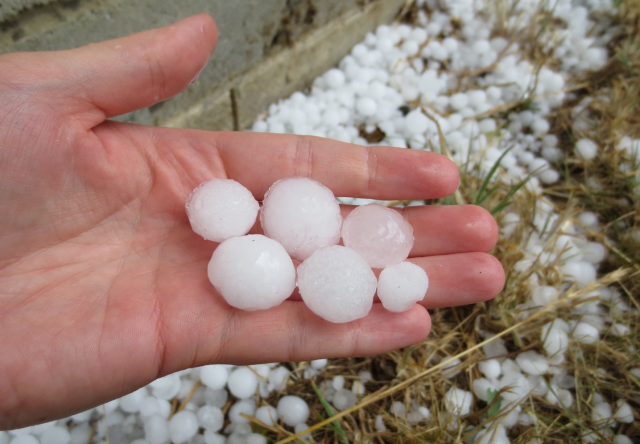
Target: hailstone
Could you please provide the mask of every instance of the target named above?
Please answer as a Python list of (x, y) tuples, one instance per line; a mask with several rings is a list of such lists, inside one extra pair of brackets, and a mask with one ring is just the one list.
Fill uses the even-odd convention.
[(410, 262), (401, 262), (401, 263), (387, 267), (380, 274), (378, 280), (378, 295), (384, 308), (393, 312), (402, 312), (408, 310), (417, 302), (423, 299), (428, 288), (429, 281), (426, 272), (420, 267)]
[(271, 308), (280, 304), (291, 295), (295, 287), (295, 268), (291, 259), (283, 247), (276, 241), (261, 235), (248, 235), (246, 236), (234, 237), (222, 242), (214, 252), (208, 266), (208, 275), (211, 282), (229, 305), (240, 309), (252, 311)]
[(377, 282), (375, 275), (364, 259), (354, 251), (346, 247), (340, 246), (331, 246), (318, 250), (298, 267), (298, 285), (301, 297), (309, 309), (326, 320), (336, 323), (349, 322), (366, 316), (372, 308)]
[(265, 196), (261, 213), (261, 223), (265, 233), (269, 237), (278, 241), (293, 258), (301, 261), (306, 259), (315, 251), (320, 248), (338, 244), (340, 237), (340, 230), (342, 223), (340, 208), (332, 192), (326, 187), (315, 180), (304, 178), (290, 178), (280, 180), (273, 184)]
[(236, 181), (229, 179), (214, 179), (198, 186), (191, 194), (186, 203), (186, 210), (193, 230), (207, 240), (221, 242), (232, 237), (247, 234), (255, 223), (259, 209), (259, 205), (249, 190)]
[(400, 263), (407, 258), (414, 242), (413, 230), (410, 224), (395, 210), (376, 204), (371, 204), (356, 208), (345, 218), (342, 229), (342, 236), (345, 246), (354, 250), (364, 258), (372, 268), (383, 268)]

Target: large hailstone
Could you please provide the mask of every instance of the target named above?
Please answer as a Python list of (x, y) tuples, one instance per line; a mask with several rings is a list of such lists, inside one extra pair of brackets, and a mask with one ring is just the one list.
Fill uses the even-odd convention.
[(394, 312), (401, 312), (409, 310), (415, 303), (423, 299), (428, 288), (429, 281), (426, 272), (420, 267), (410, 262), (400, 262), (402, 263), (387, 267), (379, 274), (377, 292), (381, 302), (385, 309)]
[(342, 236), (345, 246), (354, 250), (364, 258), (372, 268), (383, 268), (400, 263), (407, 258), (414, 243), (413, 230), (410, 224), (395, 210), (376, 204), (371, 204), (356, 208), (345, 218), (342, 229)]
[(276, 241), (261, 235), (248, 235), (246, 236), (234, 237), (222, 242), (214, 252), (208, 266), (208, 275), (211, 282), (229, 305), (240, 309), (252, 311), (271, 308), (280, 304), (291, 295), (295, 287), (295, 268), (291, 259), (283, 247)]
[(261, 223), (265, 233), (269, 237), (278, 241), (293, 258), (302, 261), (306, 259), (315, 251), (320, 248), (338, 244), (342, 219), (339, 205), (331, 191), (326, 187), (315, 180), (304, 178), (290, 178), (280, 180), (274, 183), (265, 195), (261, 212)]
[(349, 322), (366, 316), (372, 308), (377, 282), (375, 275), (366, 261), (354, 251), (346, 247), (340, 246), (333, 246), (319, 249), (298, 267), (298, 285), (301, 297), (310, 310), (330, 322), (339, 323)]
[(259, 205), (249, 190), (236, 181), (229, 179), (214, 179), (198, 186), (191, 194), (186, 203), (186, 210), (193, 230), (207, 240), (221, 242), (232, 237), (246, 235), (255, 223), (259, 209)]

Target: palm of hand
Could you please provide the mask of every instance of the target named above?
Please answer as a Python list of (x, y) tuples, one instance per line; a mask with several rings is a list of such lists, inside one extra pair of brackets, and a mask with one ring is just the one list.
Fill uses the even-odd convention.
[[(0, 224), (0, 371), (6, 376), (0, 386), (5, 395), (0, 404), (0, 426), (12, 427), (74, 413), (128, 392), (164, 374), (184, 368), (215, 362), (245, 363), (371, 354), (421, 341), (429, 331), (428, 314), (421, 306), (402, 314), (387, 313), (377, 305), (366, 319), (347, 324), (331, 325), (311, 314), (301, 303), (293, 300), (265, 312), (240, 312), (226, 305), (208, 282), (205, 269), (215, 245), (192, 233), (184, 211), (185, 198), (198, 183), (216, 177), (237, 179), (260, 198), (272, 182), (286, 176), (311, 176), (330, 186), (336, 194), (388, 199), (437, 197), (455, 190), (457, 173), (450, 163), (439, 156), (385, 148), (365, 149), (320, 139), (160, 129), (103, 121), (106, 117), (153, 103), (181, 91), (206, 60), (215, 40), (214, 24), (200, 15), (171, 28), (120, 40), (137, 52), (139, 40), (156, 41), (168, 34), (177, 37), (173, 47), (165, 45), (155, 61), (162, 82), (146, 77), (149, 57), (145, 58), (143, 82), (130, 84), (131, 99), (124, 92), (112, 99), (113, 88), (89, 97), (69, 82), (46, 80), (42, 89), (36, 83), (58, 69), (51, 59), (33, 75), (33, 56), (15, 56), (7, 61), (19, 69), (10, 76), (0, 70), (0, 95), (9, 106), (0, 107), (0, 207), (7, 216)], [(484, 252), (495, 243), (495, 223), (475, 207), (446, 208), (413, 210), (407, 214), (416, 229), (415, 262), (428, 269), (432, 282), (430, 307), (472, 302), (493, 296), (503, 285), (502, 269)], [(457, 287), (444, 282), (457, 272), (455, 265), (476, 267)], [(184, 55), (185, 42), (193, 41), (193, 33), (209, 37)], [(445, 219), (421, 230), (415, 226), (435, 216)], [(70, 63), (88, 56), (79, 49), (65, 61)], [(472, 227), (488, 227), (490, 233), (480, 236)]]

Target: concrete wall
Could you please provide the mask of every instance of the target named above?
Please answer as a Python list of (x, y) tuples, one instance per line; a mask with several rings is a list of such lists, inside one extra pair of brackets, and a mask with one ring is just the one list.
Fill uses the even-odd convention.
[(214, 55), (197, 82), (175, 98), (125, 116), (121, 120), (150, 124), (221, 130), (245, 128), (274, 101), (306, 86), (318, 75), (336, 64), (355, 43), (380, 24), (391, 22), (406, 0), (0, 0), (0, 53), (17, 51), (56, 50), (79, 46), (165, 25), (193, 14), (205, 12), (214, 17), (219, 29), (219, 41)]

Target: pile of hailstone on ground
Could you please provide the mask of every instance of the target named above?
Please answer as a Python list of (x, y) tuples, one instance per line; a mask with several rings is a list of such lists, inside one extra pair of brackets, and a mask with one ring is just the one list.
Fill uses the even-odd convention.
[[(71, 418), (0, 434), (0, 444), (175, 443), (264, 443), (303, 431), (326, 415), (307, 379), (319, 380), (318, 393), (338, 411), (353, 407), (368, 393), (397, 383), (440, 363), (441, 371), (377, 402), (379, 409), (366, 408), (340, 422), (348, 435), (363, 441), (452, 442), (485, 443), (600, 442), (631, 443), (640, 436), (636, 420), (640, 371), (633, 335), (638, 322), (637, 304), (623, 293), (616, 277), (601, 272), (612, 244), (599, 215), (570, 204), (561, 212), (556, 201), (581, 188), (560, 186), (568, 170), (591, 172), (596, 162), (608, 155), (621, 160), (615, 169), (636, 180), (640, 142), (630, 134), (619, 134), (605, 146), (598, 143), (596, 103), (608, 103), (600, 97), (577, 92), (576, 80), (604, 67), (611, 55), (607, 47), (622, 32), (613, 19), (617, 11), (608, 0), (486, 2), (468, 0), (416, 1), (409, 9), (412, 24), (381, 25), (334, 68), (315, 80), (308, 94), (298, 93), (270, 107), (268, 117), (254, 124), (253, 130), (315, 135), (360, 144), (380, 144), (446, 153), (460, 166), (463, 183), (454, 202), (479, 203), (494, 212), (502, 228), (496, 254), (507, 268), (508, 282), (502, 295), (489, 304), (435, 311), (431, 338), (417, 348), (362, 360), (319, 360), (308, 363), (268, 364), (248, 367), (208, 366), (168, 375), (127, 396)], [(300, 438), (306, 442), (338, 440), (332, 429), (322, 428)], [(589, 189), (602, 189), (606, 184), (593, 174), (586, 179)], [(372, 202), (362, 199), (343, 199), (344, 203), (360, 205)], [(484, 340), (488, 340), (478, 352), (468, 350)], [(639, 230), (632, 231), (630, 241), (640, 239)], [(614, 225), (631, 228), (623, 218)], [(260, 427), (241, 414), (258, 418)], [(508, 327), (514, 327), (507, 336), (497, 336)], [(402, 202), (407, 205), (421, 205), (425, 202)], [(624, 201), (625, 197), (615, 196), (609, 200)]]

